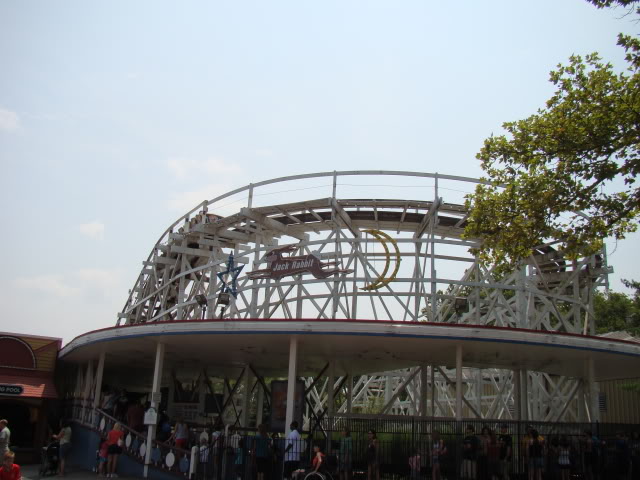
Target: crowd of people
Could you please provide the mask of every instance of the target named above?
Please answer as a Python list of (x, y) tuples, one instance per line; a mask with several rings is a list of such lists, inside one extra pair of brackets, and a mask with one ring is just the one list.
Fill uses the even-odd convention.
[[(575, 474), (586, 480), (601, 480), (606, 475), (607, 480), (628, 480), (640, 478), (640, 435), (636, 431), (631, 436), (619, 431), (614, 438), (603, 440), (586, 429), (580, 436), (556, 435), (546, 438), (530, 425), (526, 429), (526, 434), (514, 443), (507, 424), (501, 426), (499, 434), (485, 425), (477, 435), (473, 425), (468, 425), (461, 443), (461, 463), (457, 467), (459, 472), (447, 472), (450, 474), (459, 473), (459, 478), (466, 480), (509, 480), (516, 477), (531, 480), (570, 480)], [(436, 432), (432, 435), (431, 447), (422, 453), (430, 460), (431, 479), (438, 480), (442, 479), (442, 468), (443, 460), (447, 455), (447, 445), (440, 437), (440, 433)], [(412, 478), (420, 478), (421, 450), (416, 450), (409, 460)]]

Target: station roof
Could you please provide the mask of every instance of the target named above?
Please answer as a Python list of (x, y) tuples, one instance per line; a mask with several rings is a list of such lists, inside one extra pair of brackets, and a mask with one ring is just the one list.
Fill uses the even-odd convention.
[(135, 366), (139, 368), (153, 368), (156, 344), (160, 342), (166, 345), (165, 367), (178, 371), (207, 368), (211, 374), (231, 373), (249, 363), (263, 376), (287, 376), (290, 337), (296, 336), (298, 340), (298, 375), (316, 375), (329, 360), (335, 360), (336, 373), (364, 374), (391, 370), (425, 364), (455, 367), (456, 345), (462, 345), (464, 367), (526, 369), (579, 378), (586, 374), (586, 359), (593, 358), (596, 380), (633, 378), (640, 369), (640, 344), (616, 339), (520, 329), (455, 324), (345, 320), (248, 320), (178, 321), (116, 327), (89, 332), (74, 339), (61, 350), (60, 357), (65, 362), (80, 363), (97, 358), (102, 351), (106, 352), (108, 368)]

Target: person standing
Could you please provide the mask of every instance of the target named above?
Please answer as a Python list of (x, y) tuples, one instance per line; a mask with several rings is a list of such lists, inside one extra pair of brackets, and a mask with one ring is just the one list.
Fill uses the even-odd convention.
[(542, 480), (542, 472), (544, 465), (544, 445), (539, 436), (537, 430), (533, 429), (530, 432), (530, 436), (528, 444), (529, 474), (529, 480)]
[(414, 448), (413, 453), (409, 458), (408, 462), (410, 470), (410, 480), (420, 480), (421, 461), (421, 457), (419, 448)]
[(353, 452), (352, 440), (349, 428), (345, 427), (342, 432), (342, 436), (340, 440), (339, 451), (339, 472), (340, 480), (351, 480)]
[(186, 450), (188, 447), (189, 429), (187, 425), (181, 417), (176, 422), (174, 431), (168, 441), (175, 440), (175, 447), (179, 449)]
[(0, 480), (22, 480), (21, 472), (19, 465), (14, 463), (15, 458), (15, 454), (11, 451), (7, 451), (3, 456), (3, 462), (0, 468)]
[(72, 432), (69, 420), (64, 420), (62, 423), (60, 432), (56, 435), (53, 435), (53, 438), (59, 442), (59, 476), (65, 476), (65, 469), (66, 459), (71, 448), (71, 440)]
[(266, 426), (263, 424), (258, 425), (258, 432), (254, 438), (254, 443), (255, 441), (253, 452), (257, 473), (257, 480), (264, 480), (266, 474), (270, 468), (270, 455), (271, 451), (270, 438), (267, 432)]
[(367, 480), (380, 480), (379, 455), (379, 446), (375, 430), (369, 430), (368, 435), (368, 443), (366, 455), (367, 461)]
[(442, 473), (441, 469), (442, 457), (446, 454), (447, 450), (443, 440), (440, 436), (439, 431), (435, 430), (432, 435), (431, 461), (432, 477), (431, 475), (432, 480), (440, 480)]
[(479, 447), (479, 440), (475, 433), (474, 425), (468, 425), (466, 428), (466, 435), (463, 441), (462, 462), (462, 478), (466, 480), (476, 480), (477, 470), (477, 454)]
[(8, 427), (8, 420), (2, 419), (0, 422), (0, 457), (4, 458), (4, 455), (9, 451), (10, 441), (10, 435), (11, 433)]
[(107, 477), (115, 478), (119, 477), (116, 473), (118, 456), (122, 453), (122, 447), (124, 434), (119, 423), (115, 423), (112, 430), (108, 432), (107, 437), (108, 448)]
[(509, 480), (512, 460), (512, 437), (508, 433), (508, 425), (504, 424), (501, 427), (501, 432), (498, 439), (498, 443), (500, 450), (499, 458), (500, 464), (500, 476), (502, 480)]
[(563, 436), (560, 440), (559, 444), (558, 459), (558, 466), (561, 473), (561, 480), (569, 480), (570, 476), (571, 466), (571, 454), (568, 440), (566, 436)]
[(144, 432), (144, 417), (145, 411), (143, 405), (138, 401), (133, 401), (128, 407), (126, 413), (127, 424), (130, 428), (139, 433)]
[(290, 425), (290, 431), (286, 438), (284, 458), (284, 476), (286, 479), (290, 479), (293, 472), (299, 468), (301, 448), (301, 436), (298, 430), (299, 426), (297, 421), (293, 421)]

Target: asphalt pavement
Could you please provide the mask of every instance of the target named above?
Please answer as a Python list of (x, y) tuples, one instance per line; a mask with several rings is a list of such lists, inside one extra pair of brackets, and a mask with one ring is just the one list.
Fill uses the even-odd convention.
[[(99, 477), (95, 472), (80, 469), (75, 467), (72, 467), (67, 469), (65, 476), (63, 478), (70, 480), (107, 480), (103, 477)], [(21, 471), (23, 480), (39, 480), (40, 478), (39, 473), (40, 465), (26, 465), (21, 467)], [(140, 480), (136, 477), (131, 477), (119, 476), (117, 480)], [(61, 480), (61, 477), (55, 476), (49, 476), (43, 477), (52, 480)]]

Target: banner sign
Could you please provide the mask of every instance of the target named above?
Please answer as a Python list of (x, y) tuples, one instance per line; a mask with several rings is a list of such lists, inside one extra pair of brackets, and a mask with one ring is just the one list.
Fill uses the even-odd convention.
[[(272, 381), (270, 386), (271, 392), (271, 407), (270, 430), (276, 432), (285, 432), (287, 399), (287, 381)], [(303, 424), (303, 410), (305, 403), (304, 396), (305, 386), (303, 381), (297, 379), (295, 388), (294, 401), (293, 420), (297, 421), (301, 429)]]
[(335, 274), (354, 272), (350, 269), (332, 268), (338, 263), (334, 261), (322, 262), (319, 257), (312, 253), (300, 256), (284, 256), (295, 251), (298, 248), (294, 246), (287, 246), (271, 250), (262, 260), (267, 262), (267, 268), (252, 271), (247, 273), (247, 277), (251, 279), (261, 279), (263, 278), (276, 279), (303, 273), (311, 273), (316, 279), (323, 279)]
[(9, 395), (21, 395), (24, 391), (23, 387), (18, 385), (14, 385), (0, 384), (0, 394)]

